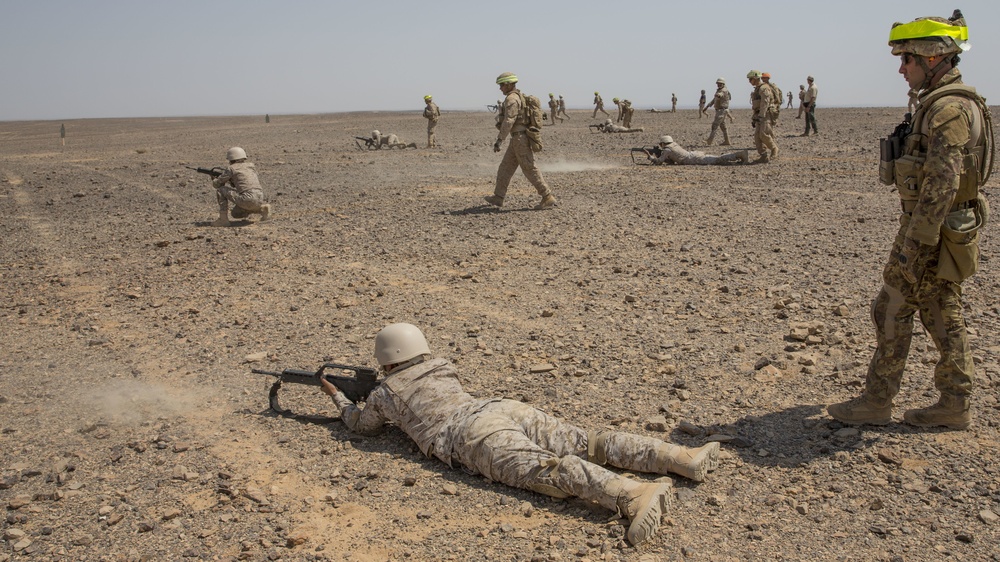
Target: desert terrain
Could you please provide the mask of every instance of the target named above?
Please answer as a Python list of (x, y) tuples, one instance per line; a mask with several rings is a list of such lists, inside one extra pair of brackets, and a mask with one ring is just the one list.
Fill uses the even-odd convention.
[[(519, 171), (502, 210), (486, 207), (500, 155), (493, 153), (493, 114), (443, 110), (436, 149), (361, 151), (352, 139), (377, 129), (425, 146), (425, 121), (418, 112), (282, 116), (67, 120), (65, 145), (59, 141), (60, 122), (0, 122), (0, 323), (0, 561), (305, 560), (659, 561), (830, 560), (1000, 560), (1000, 245), (995, 226), (984, 231), (980, 272), (962, 285), (977, 372), (973, 427), (969, 431), (921, 430), (897, 423), (880, 428), (843, 426), (825, 415), (824, 405), (858, 395), (875, 341), (868, 314), (897, 225), (898, 197), (877, 181), (877, 141), (899, 121), (903, 108), (819, 108), (817, 113), (820, 136), (798, 137), (804, 122), (785, 108), (777, 129), (780, 157), (767, 165), (653, 167), (633, 164), (628, 150), (667, 134), (689, 149), (721, 152), (703, 144), (711, 123), (693, 110), (665, 113), (635, 112), (640, 135), (591, 134), (591, 111), (571, 110), (572, 121), (545, 127), (541, 169), (559, 202), (555, 209), (534, 212), (538, 197)], [(435, 353), (458, 364), (464, 386), (475, 395), (520, 399), (587, 428), (632, 431), (690, 445), (722, 441), (722, 465), (702, 484), (675, 478), (676, 502), (655, 538), (634, 549), (623, 541), (622, 519), (598, 507), (510, 488), (423, 457), (405, 434), (393, 428), (376, 438), (353, 435), (338, 422), (312, 423), (279, 417), (268, 409), (269, 378), (250, 369), (315, 368), (326, 360), (370, 366), (373, 334), (391, 322), (411, 322), (423, 328)], [(219, 166), (233, 144), (247, 149), (274, 208), (273, 219), (210, 228), (217, 206), (208, 178), (184, 167)], [(919, 326), (894, 414), (933, 402), (934, 345)], [(331, 403), (313, 387), (284, 387), (282, 403), (300, 412), (334, 416)], [(733, 148), (752, 148), (749, 110), (735, 110)]]

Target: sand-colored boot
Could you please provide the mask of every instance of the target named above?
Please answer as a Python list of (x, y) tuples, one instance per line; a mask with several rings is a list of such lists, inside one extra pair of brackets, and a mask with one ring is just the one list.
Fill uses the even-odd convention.
[(490, 205), (497, 207), (502, 207), (504, 202), (504, 198), (496, 195), (490, 195), (483, 198)]
[(885, 425), (891, 422), (892, 401), (883, 401), (865, 394), (858, 397), (844, 402), (832, 404), (827, 407), (828, 414), (835, 419), (843, 423), (854, 425), (864, 424)]
[(662, 447), (658, 447), (657, 460), (661, 468), (656, 471), (663, 475), (669, 472), (674, 473), (697, 482), (705, 481), (708, 472), (713, 471), (718, 468), (719, 460), (720, 446), (719, 442), (713, 442), (697, 448), (690, 448), (676, 445), (666, 444)]
[(546, 209), (550, 208), (556, 205), (556, 199), (551, 193), (544, 196), (539, 203), (535, 206), (535, 210), (539, 210)]
[(272, 209), (270, 203), (261, 205), (260, 213), (261, 217), (260, 220), (263, 221), (269, 220)]
[(217, 219), (211, 223), (211, 226), (216, 227), (225, 227), (230, 226), (230, 222), (228, 218), (228, 203), (226, 204), (220, 204), (219, 209), (219, 215)]
[(722, 143), (720, 143), (720, 146), (727, 146), (731, 145), (730, 139), (728, 134), (728, 130), (723, 130), (724, 139)]
[(636, 483), (620, 495), (617, 502), (620, 513), (626, 517), (630, 523), (626, 535), (628, 542), (634, 546), (639, 545), (654, 536), (659, 526), (662, 515), (668, 511), (672, 503), (673, 490), (670, 480), (664, 482)]
[(749, 161), (749, 150), (743, 150), (737, 153), (740, 162), (744, 163), (748, 163)]
[(905, 423), (920, 427), (930, 427), (941, 426), (961, 430), (967, 429), (971, 424), (970, 399), (966, 396), (961, 396), (942, 394), (936, 404), (924, 408), (907, 410), (903, 417)]

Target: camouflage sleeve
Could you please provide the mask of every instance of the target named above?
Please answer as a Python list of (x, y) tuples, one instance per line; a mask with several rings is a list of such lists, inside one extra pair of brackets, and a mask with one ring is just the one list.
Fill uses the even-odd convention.
[(521, 110), (519, 97), (513, 93), (505, 97), (503, 104), (504, 117), (499, 132), (497, 142), (503, 142), (509, 134)]
[(378, 391), (381, 389), (377, 389), (370, 394), (364, 408), (360, 408), (349, 400), (343, 393), (338, 391), (332, 398), (334, 403), (340, 411), (340, 418), (347, 428), (356, 433), (364, 435), (372, 435), (377, 434), (384, 430), (387, 420), (382, 416), (378, 406), (379, 396)]
[(234, 173), (233, 167), (226, 167), (225, 171), (221, 175), (216, 178), (212, 180), (214, 187), (218, 188), (224, 185), (232, 180)]
[(955, 102), (948, 100), (940, 109), (932, 108), (927, 118), (928, 144), (927, 156), (923, 166), (924, 178), (919, 191), (919, 197), (911, 216), (906, 236), (923, 244), (934, 246), (938, 245), (941, 226), (950, 210), (958, 190), (963, 158), (962, 149), (969, 141), (971, 122), (970, 108), (966, 107), (962, 99)]

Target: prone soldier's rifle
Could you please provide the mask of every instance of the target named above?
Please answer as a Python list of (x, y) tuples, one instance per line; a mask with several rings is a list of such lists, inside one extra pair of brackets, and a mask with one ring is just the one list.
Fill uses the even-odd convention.
[[(285, 369), (281, 371), (272, 371), (257, 369), (252, 369), (252, 373), (273, 376), (277, 378), (269, 390), (269, 405), (271, 410), (284, 417), (316, 420), (316, 418), (293, 413), (290, 409), (282, 408), (278, 400), (278, 392), (284, 382), (314, 386), (321, 386), (320, 377), (332, 384), (350, 400), (354, 402), (365, 401), (371, 392), (383, 382), (377, 378), (377, 369), (333, 363), (324, 363), (315, 371), (310, 371), (294, 369)], [(352, 371), (354, 376), (335, 375), (326, 373), (326, 369), (344, 371)]]
[(657, 146), (646, 146), (642, 147), (635, 147), (630, 149), (630, 155), (633, 163), (636, 163), (636, 153), (642, 153), (647, 156), (654, 156), (658, 159), (662, 154), (662, 150)]
[(225, 171), (225, 169), (221, 167), (206, 168), (200, 167), (195, 167), (185, 166), (185, 168), (193, 170), (199, 173), (205, 174), (211, 176), (212, 178), (216, 178), (222, 175)]
[[(369, 149), (367, 150), (378, 149), (375, 139), (368, 137), (359, 137), (355, 136), (354, 138), (356, 139), (355, 143), (358, 148), (362, 150)], [(361, 144), (357, 141), (363, 141), (365, 144), (365, 148), (362, 148)]]
[(594, 124), (588, 125), (589, 129), (590, 129), (590, 133), (599, 132), (599, 133), (604, 131), (605, 125), (602, 123), (597, 123), (599, 124)]

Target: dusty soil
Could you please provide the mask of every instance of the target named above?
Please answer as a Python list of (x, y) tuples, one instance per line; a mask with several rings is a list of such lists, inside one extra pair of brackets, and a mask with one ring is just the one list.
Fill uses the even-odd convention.
[[(590, 112), (576, 111), (568, 123), (546, 128), (541, 167), (560, 203), (554, 210), (532, 211), (538, 197), (519, 173), (502, 212), (485, 207), (499, 157), (490, 150), (495, 134), (490, 113), (445, 113), (438, 130), (440, 149), (362, 152), (350, 138), (378, 128), (424, 146), (424, 121), (417, 112), (257, 117), (69, 121), (63, 147), (57, 122), (0, 123), (0, 269), (3, 303), (0, 312), (0, 442), (1, 562), (17, 560), (1000, 560), (1000, 409), (999, 238), (985, 231), (982, 271), (963, 285), (976, 367), (975, 425), (968, 432), (926, 431), (895, 423), (884, 428), (845, 428), (825, 416), (824, 405), (858, 394), (874, 341), (867, 314), (896, 225), (897, 196), (876, 181), (876, 140), (898, 121), (900, 109), (820, 109), (818, 137), (798, 138), (802, 123), (785, 109), (779, 126), (780, 158), (771, 164), (721, 167), (633, 166), (628, 150), (668, 133), (688, 148), (698, 148), (710, 126), (693, 111), (636, 114), (637, 135), (589, 134)], [(373, 334), (396, 320), (423, 326), (436, 353), (457, 363), (470, 392), (519, 398), (589, 428), (617, 428), (689, 444), (724, 440), (721, 468), (703, 485), (676, 479), (678, 501), (655, 539), (636, 549), (624, 544), (614, 515), (576, 500), (560, 501), (499, 485), (423, 457), (400, 430), (360, 439), (337, 422), (324, 425), (280, 418), (267, 410), (268, 377), (250, 374), (250, 368), (315, 367), (325, 359), (369, 366)], [(183, 166), (218, 166), (230, 145), (242, 145), (256, 164), (275, 211), (273, 220), (212, 229), (215, 201), (207, 179)], [(933, 344), (919, 328), (896, 412), (933, 402)], [(314, 387), (283, 390), (285, 403), (305, 412), (333, 414)], [(749, 113), (735, 111), (734, 144), (750, 148)]]

